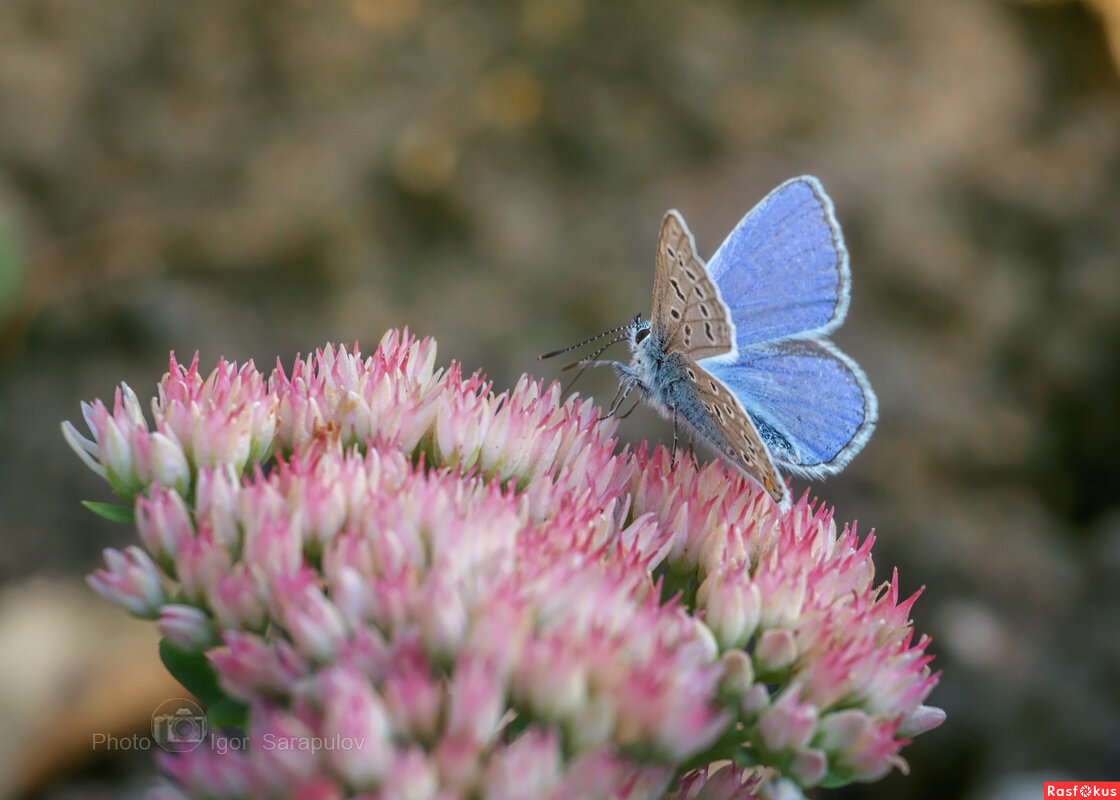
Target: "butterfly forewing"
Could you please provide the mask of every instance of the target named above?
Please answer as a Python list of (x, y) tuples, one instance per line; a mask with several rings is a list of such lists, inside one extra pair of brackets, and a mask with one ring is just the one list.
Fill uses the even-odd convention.
[(725, 355), (734, 350), (735, 330), (728, 310), (701, 260), (697, 257), (692, 236), (680, 215), (673, 210), (665, 215), (658, 243), (651, 322), (654, 329), (663, 332), (666, 352), (681, 352), (694, 360)]
[(786, 497), (786, 488), (779, 475), (757, 430), (737, 399), (726, 386), (698, 365), (686, 362), (685, 373), (692, 383), (717, 436), (723, 440), (711, 442), (724, 458), (759, 482), (780, 505)]
[(717, 286), (736, 326), (736, 345), (741, 350), (766, 342), (809, 335), (821, 336), (838, 327), (845, 318), (849, 304), (851, 280), (848, 255), (832, 204), (820, 183), (809, 175), (782, 183), (744, 217), (707, 262), (708, 275)]

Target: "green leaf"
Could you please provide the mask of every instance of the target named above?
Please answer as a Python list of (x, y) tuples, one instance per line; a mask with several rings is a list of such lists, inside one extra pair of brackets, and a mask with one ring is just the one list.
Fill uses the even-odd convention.
[(217, 683), (217, 677), (208, 659), (201, 653), (194, 653), (183, 650), (168, 639), (160, 640), (159, 649), (161, 660), (173, 677), (177, 680), (204, 705), (210, 707), (227, 698)]
[(209, 726), (213, 730), (232, 727), (243, 731), (247, 728), (248, 714), (248, 708), (244, 703), (229, 697), (225, 697), (209, 707), (206, 715)]
[(82, 501), (82, 505), (102, 517), (113, 522), (131, 524), (135, 523), (134, 508), (131, 506), (124, 506), (108, 503), (89, 501)]

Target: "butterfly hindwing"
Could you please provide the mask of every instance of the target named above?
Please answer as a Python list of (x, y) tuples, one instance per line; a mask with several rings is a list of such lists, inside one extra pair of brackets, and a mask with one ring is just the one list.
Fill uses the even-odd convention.
[(704, 420), (689, 420), (690, 424), (714, 446), (723, 458), (760, 483), (779, 505), (787, 503), (787, 489), (779, 474), (757, 429), (739, 401), (726, 385), (699, 365), (685, 360), (684, 371), (703, 407)]
[(787, 470), (807, 477), (820, 478), (840, 471), (865, 444), (877, 423), (877, 399), (865, 375), (858, 365), (826, 339), (790, 339), (740, 351), (737, 363), (704, 362), (714, 377), (742, 402), (774, 459)]
[(734, 352), (735, 330), (730, 314), (704, 264), (696, 254), (694, 240), (683, 219), (675, 210), (665, 215), (658, 241), (651, 322), (655, 330), (663, 331), (666, 352), (681, 352), (695, 359), (720, 356), (726, 357)]
[(846, 316), (850, 294), (850, 270), (847, 250), (829, 198), (816, 177), (804, 176), (784, 182), (745, 215), (707, 264), (709, 274), (718, 287), (736, 327), (736, 345), (741, 351), (760, 343), (791, 337), (821, 336), (838, 327)]

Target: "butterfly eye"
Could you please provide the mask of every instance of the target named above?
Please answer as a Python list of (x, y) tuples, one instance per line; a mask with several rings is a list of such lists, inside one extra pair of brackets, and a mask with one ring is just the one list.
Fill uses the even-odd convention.
[(649, 328), (641, 328), (635, 335), (635, 343), (641, 343), (649, 334)]

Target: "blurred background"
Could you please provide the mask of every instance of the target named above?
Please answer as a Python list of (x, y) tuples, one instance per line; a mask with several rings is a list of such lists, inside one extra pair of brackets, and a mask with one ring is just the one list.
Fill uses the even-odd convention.
[[(852, 312), (835, 339), (864, 366), (880, 397), (880, 429), (844, 474), (813, 488), (845, 520), (876, 529), (880, 577), (898, 566), (904, 592), (927, 587), (914, 612), (917, 631), (932, 634), (942, 681), (930, 701), (947, 709), (949, 721), (905, 750), (912, 774), (822, 795), (855, 798), (1038, 798), (1044, 779), (1120, 779), (1120, 79), (1120, 2), (1020, 2), (991, 0), (784, 2), (313, 0), (153, 3), (136, 0), (3, 0), (0, 4), (0, 450), (0, 774), (0, 797), (133, 797), (152, 779), (152, 753), (92, 750), (90, 732), (147, 733), (151, 709), (174, 692), (156, 659), (152, 626), (126, 619), (82, 584), (104, 547), (128, 545), (132, 534), (83, 510), (79, 499), (109, 500), (107, 488), (65, 448), (58, 422), (80, 418), (79, 400), (110, 397), (121, 379), (149, 398), (173, 350), (210, 368), (220, 355), (268, 368), (328, 342), (358, 342), (369, 352), (389, 326), (438, 337), (441, 364), (456, 358), (506, 388), (525, 370), (551, 380), (561, 365), (534, 357), (649, 311), (655, 239), (665, 209), (680, 208), (707, 257), (746, 210), (786, 177), (817, 174), (833, 198), (852, 255)], [(623, 439), (671, 435), (655, 414), (640, 409), (620, 428)], [(585, 375), (578, 389), (609, 401), (612, 377)]]

